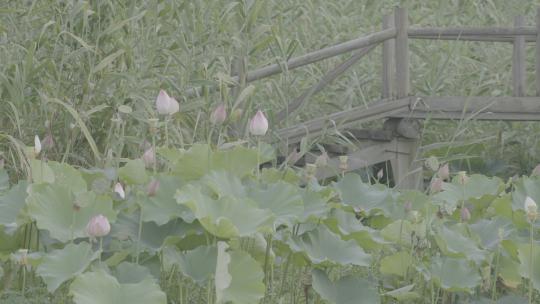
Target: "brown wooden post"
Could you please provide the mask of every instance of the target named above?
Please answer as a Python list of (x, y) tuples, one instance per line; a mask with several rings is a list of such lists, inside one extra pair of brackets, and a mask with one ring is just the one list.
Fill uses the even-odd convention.
[[(514, 38), (513, 49), (512, 65), (513, 87), (513, 95), (517, 97), (522, 97), (526, 95), (526, 59), (525, 40), (525, 36), (517, 36)], [(514, 20), (514, 27), (521, 27), (525, 25), (525, 20), (523, 16), (516, 16)]]
[[(395, 74), (395, 64), (394, 60), (395, 52), (395, 39), (390, 39), (383, 42), (382, 57), (382, 98), (387, 99), (394, 98), (395, 96), (394, 88)], [(384, 15), (383, 18), (382, 30), (393, 28), (395, 23), (394, 16), (390, 15)]]
[[(417, 149), (420, 141), (416, 138), (410, 138), (396, 137), (396, 145), (394, 150), (395, 156), (391, 161), (394, 180), (397, 188), (404, 189), (418, 189), (422, 187), (421, 183), (422, 175), (422, 164), (417, 160)], [(397, 99), (404, 98), (410, 95), (409, 50), (408, 27), (408, 16), (407, 9), (402, 7), (397, 7), (394, 13), (394, 19), (397, 33), (395, 41), (395, 87)], [(389, 122), (389, 125), (396, 125), (395, 134), (400, 135), (396, 126), (414, 124), (414, 122), (404, 119), (397, 122)]]
[(540, 7), (537, 7), (536, 22), (536, 43), (535, 56), (536, 62), (535, 66), (536, 82), (536, 96), (540, 96)]

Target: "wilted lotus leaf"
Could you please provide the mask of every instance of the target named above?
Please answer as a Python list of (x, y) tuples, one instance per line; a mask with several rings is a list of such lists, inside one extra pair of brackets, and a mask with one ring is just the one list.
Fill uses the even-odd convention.
[(264, 210), (257, 207), (255, 202), (248, 198), (226, 196), (215, 199), (203, 193), (199, 185), (188, 184), (177, 192), (176, 198), (178, 203), (188, 206), (193, 212), (203, 227), (211, 233), (219, 237), (226, 238), (241, 236), (248, 236), (258, 231), (271, 229), (273, 214), (268, 210)]
[(159, 188), (153, 196), (145, 196), (144, 201), (141, 205), (143, 212), (143, 222), (153, 221), (158, 225), (163, 225), (170, 221), (171, 219), (180, 218), (185, 221), (191, 222), (195, 219), (192, 213), (185, 205), (179, 205), (176, 201), (175, 196), (177, 189), (179, 189), (181, 185), (181, 181), (178, 177), (172, 176), (161, 175), (156, 178), (159, 183)]
[(371, 261), (371, 256), (365, 252), (356, 242), (352, 240), (346, 241), (342, 240), (339, 235), (332, 233), (325, 225), (319, 225), (316, 229), (307, 232), (299, 236), (294, 236), (287, 242), (294, 252), (303, 252), (313, 264), (334, 264), (347, 265), (349, 264), (361, 266), (369, 266)]
[(116, 214), (112, 207), (112, 202), (109, 196), (101, 195), (97, 195), (93, 192), (83, 192), (75, 196), (70, 189), (60, 184), (35, 184), (31, 185), (27, 201), (28, 213), (36, 222), (38, 228), (48, 230), (51, 237), (64, 242), (73, 238), (86, 237), (85, 229), (91, 217), (98, 214), (102, 214), (107, 217), (109, 221), (114, 222), (116, 218)]
[(93, 304), (97, 303), (104, 304), (130, 303), (131, 304), (167, 304), (165, 293), (161, 291), (159, 287), (153, 279), (149, 277), (138, 283), (119, 283), (117, 279), (102, 270), (98, 270), (94, 272), (88, 272), (78, 276), (70, 286), (70, 292), (73, 296), (73, 299), (76, 304)]
[(347, 174), (346, 176), (334, 185), (340, 195), (342, 200), (342, 203), (354, 207), (357, 211), (362, 210), (369, 213), (372, 210), (379, 210), (383, 211), (385, 215), (390, 215), (397, 198), (396, 192), (382, 185), (373, 185), (364, 183), (359, 175), (355, 174)]
[(431, 270), (431, 275), (442, 288), (451, 291), (469, 291), (474, 288), (480, 283), (481, 279), (477, 269), (468, 261), (464, 259), (445, 257), (437, 257), (432, 259)]
[(315, 268), (312, 272), (312, 282), (314, 290), (324, 299), (335, 304), (350, 304), (365, 303), (376, 304), (380, 303), (379, 293), (376, 287), (372, 285), (368, 279), (358, 275), (345, 276), (334, 282), (330, 281), (327, 275), (321, 270)]
[(89, 243), (83, 242), (79, 244), (68, 244), (63, 249), (55, 250), (49, 253), (43, 258), (42, 262), (38, 267), (36, 273), (40, 275), (46, 284), (49, 291), (53, 292), (64, 282), (82, 273), (90, 264), (94, 260), (98, 258), (99, 252), (92, 250), (92, 247)]

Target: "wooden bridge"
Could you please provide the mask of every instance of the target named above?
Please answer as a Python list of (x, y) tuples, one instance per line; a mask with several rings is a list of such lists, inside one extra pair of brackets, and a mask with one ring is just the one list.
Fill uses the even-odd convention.
[[(289, 104), (287, 111), (283, 110), (275, 116), (276, 120), (281, 120), (301, 107), (315, 94), (320, 91), (377, 46), (382, 45), (382, 85), (381, 100), (373, 103), (368, 107), (362, 106), (316, 118), (297, 125), (278, 130), (273, 134), (282, 143), (286, 143), (288, 150), (295, 148), (304, 137), (308, 138), (332, 131), (344, 131), (360, 141), (358, 149), (349, 150), (342, 147), (327, 147), (331, 157), (328, 170), (319, 170), (318, 177), (323, 178), (335, 175), (338, 162), (337, 156), (349, 155), (349, 171), (383, 162), (390, 161), (395, 182), (399, 188), (417, 188), (421, 186), (422, 164), (418, 159), (417, 152), (420, 125), (418, 121), (425, 118), (436, 119), (456, 119), (534, 121), (540, 120), (540, 9), (538, 7), (535, 26), (526, 26), (522, 15), (515, 17), (514, 27), (500, 27), (478, 28), (467, 27), (445, 28), (419, 28), (409, 27), (406, 8), (396, 8), (393, 15), (383, 16), (382, 30), (365, 36), (289, 59), (286, 63), (269, 65), (250, 72), (239, 71), (232, 79), (238, 84), (243, 84), (281, 73), (284, 69), (291, 70), (345, 53), (352, 52), (352, 56), (328, 72), (314, 85)], [(503, 97), (473, 96), (415, 96), (410, 90), (409, 57), (409, 44), (411, 39), (423, 39), (465, 41), (483, 41), (509, 43), (513, 44), (512, 66), (513, 88), (513, 96)], [(526, 97), (526, 45), (530, 42), (535, 42), (536, 97)], [(351, 130), (350, 126), (381, 119), (387, 119), (383, 130)], [(199, 96), (202, 88), (195, 88), (187, 91), (187, 96)]]

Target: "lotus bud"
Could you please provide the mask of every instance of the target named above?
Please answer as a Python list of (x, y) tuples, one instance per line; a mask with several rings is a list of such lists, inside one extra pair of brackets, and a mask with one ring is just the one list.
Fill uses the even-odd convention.
[(531, 222), (536, 220), (538, 209), (536, 202), (530, 197), (528, 195), (525, 200), (524, 207), (525, 210), (528, 218)]
[(145, 151), (142, 157), (142, 159), (144, 162), (146, 167), (150, 167), (155, 164), (156, 160), (155, 152), (153, 148), (153, 146)]
[(259, 110), (251, 120), (249, 126), (249, 130), (252, 135), (259, 136), (264, 136), (266, 133), (268, 129), (268, 122), (265, 116), (262, 111)]
[(102, 237), (107, 235), (110, 231), (111, 228), (108, 219), (104, 216), (100, 214), (99, 215), (92, 217), (88, 223), (86, 228), (86, 232), (89, 237), (93, 239), (98, 237)]
[(377, 173), (377, 180), (381, 180), (384, 176), (384, 174), (383, 169), (380, 169)]
[(433, 171), (436, 171), (439, 167), (439, 163), (438, 159), (434, 156), (430, 156), (426, 161), (426, 167)]
[(210, 120), (213, 125), (219, 125), (221, 124), (226, 120), (227, 114), (225, 106), (222, 102), (213, 112), (210, 117)]
[(466, 222), (470, 220), (471, 216), (469, 209), (467, 207), (463, 206), (460, 213), (461, 219), (462, 222)]
[(432, 194), (437, 193), (443, 190), (443, 180), (440, 178), (435, 178), (432, 182), (430, 187), (430, 191)]
[(35, 155), (39, 155), (42, 149), (42, 147), (40, 139), (38, 135), (35, 135), (34, 140), (34, 151)]
[(421, 216), (419, 212), (415, 210), (412, 210), (410, 213), (411, 222), (414, 223), (419, 223), (421, 220)]
[(328, 161), (329, 157), (326, 151), (325, 151), (321, 153), (322, 154), (318, 156), (315, 161), (315, 165), (320, 168), (326, 167), (328, 165)]
[(148, 196), (155, 196), (157, 192), (159, 189), (160, 185), (159, 180), (155, 179), (154, 179), (148, 184), (147, 188), (147, 192)]
[(316, 173), (317, 166), (314, 164), (307, 164), (306, 167), (306, 178), (308, 181), (314, 178)]
[(173, 98), (168, 95), (164, 90), (160, 90), (155, 102), (157, 111), (159, 114), (166, 115), (171, 115), (179, 111), (179, 103)]
[(540, 164), (536, 166), (533, 170), (531, 174), (531, 176), (540, 176)]
[(406, 201), (404, 205), (404, 211), (406, 212), (410, 212), (412, 209), (412, 203), (410, 201)]
[(346, 155), (342, 155), (344, 156), (339, 156), (339, 169), (343, 172), (347, 171), (348, 169), (348, 156)]
[(461, 171), (459, 172), (458, 173), (458, 183), (461, 185), (465, 185), (468, 181), (469, 177), (467, 175), (466, 171)]
[(42, 142), (42, 149), (46, 151), (52, 149), (54, 146), (54, 141), (52, 135), (50, 133), (46, 135)]
[(445, 164), (439, 168), (438, 173), (437, 172), (438, 177), (442, 179), (443, 180), (448, 180), (450, 176), (449, 167), (448, 163)]
[(121, 183), (117, 182), (114, 187), (114, 191), (121, 200), (125, 199), (125, 192), (123, 187)]

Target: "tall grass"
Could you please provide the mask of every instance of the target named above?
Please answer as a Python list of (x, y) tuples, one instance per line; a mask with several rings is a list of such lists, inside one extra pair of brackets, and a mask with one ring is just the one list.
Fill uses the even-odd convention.
[[(31, 143), (34, 135), (52, 134), (56, 144), (47, 157), (87, 166), (106, 161), (110, 152), (120, 156), (139, 155), (148, 127), (147, 119), (153, 117), (152, 103), (159, 89), (163, 88), (181, 100), (181, 114), (171, 127), (172, 144), (178, 144), (181, 138), (186, 143), (203, 138), (208, 128), (206, 117), (213, 106), (222, 100), (232, 107), (245, 84), (238, 90), (228, 90), (229, 75), (285, 60), (290, 57), (360, 36), (380, 29), (383, 14), (391, 13), (394, 6), (399, 4), (409, 7), (411, 25), (431, 26), (511, 26), (514, 15), (525, 14), (530, 25), (534, 22), (535, 0), (438, 1), (354, 1), (293, 0), (195, 1), (158, 0), (144, 1), (20, 1), (0, 0), (0, 124), (2, 157), (17, 165), (20, 146)], [(450, 95), (509, 95), (511, 91), (511, 44), (495, 43), (413, 41), (411, 65), (413, 90), (417, 94)], [(538, 145), (534, 125), (510, 123), (444, 123), (428, 121), (425, 125), (424, 143), (449, 143), (449, 147), (484, 139), (480, 145), (473, 145), (474, 155), (496, 159), (505, 151), (505, 159), (515, 167), (512, 172), (523, 170), (538, 160), (523, 147), (534, 150)], [(380, 50), (379, 48), (320, 93), (312, 97), (307, 106), (277, 124), (288, 125), (327, 113), (369, 103), (380, 96)], [(253, 83), (255, 89), (236, 105), (245, 112), (241, 125), (258, 107), (269, 112), (271, 117), (313, 84), (329, 69), (349, 56), (344, 55)], [(203, 93), (199, 98), (181, 98), (188, 88), (220, 84), (218, 93)], [(533, 92), (533, 49), (528, 47), (529, 93)], [(120, 105), (131, 106), (132, 114), (117, 113)], [(232, 68), (239, 62), (247, 63), (243, 69)], [(13, 166), (12, 170), (22, 174), (23, 166)], [(448, 148), (433, 152), (448, 155)], [(7, 134), (21, 141), (5, 140)], [(514, 146), (521, 154), (514, 160)], [(461, 148), (463, 153), (471, 153), (470, 147)], [(506, 145), (508, 139), (515, 141), (516, 145)]]

